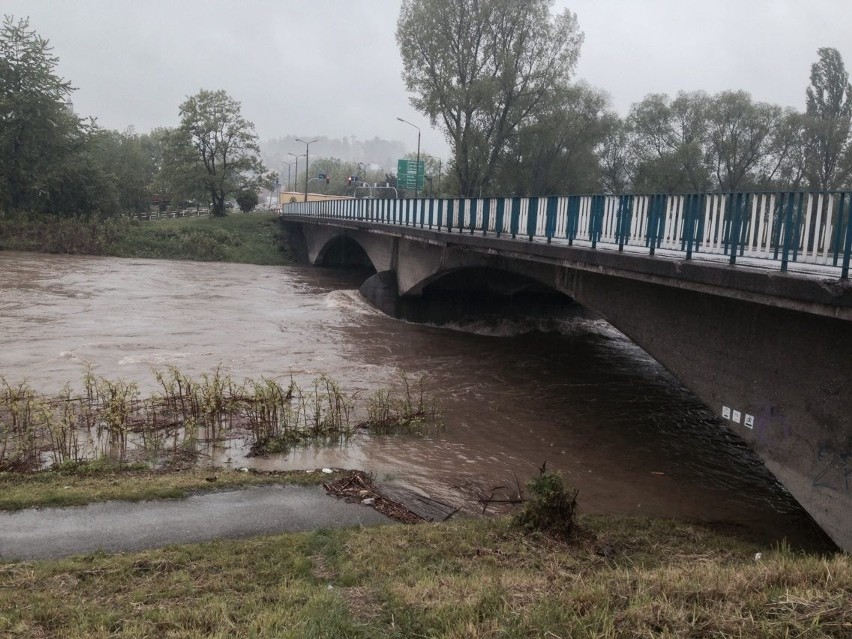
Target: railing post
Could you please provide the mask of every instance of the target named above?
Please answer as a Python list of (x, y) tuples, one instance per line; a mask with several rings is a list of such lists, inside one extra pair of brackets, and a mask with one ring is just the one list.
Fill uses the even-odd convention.
[(491, 198), (486, 198), (483, 203), (483, 223), (482, 234), (486, 235), (489, 227), (490, 215), (491, 202)]
[(556, 221), (556, 215), (558, 203), (558, 198), (555, 196), (549, 196), (547, 200), (546, 211), (546, 215), (545, 232), (548, 244), (550, 244), (555, 233)]
[(429, 199), (428, 214), (428, 228), (432, 230), (433, 224), (434, 208), (435, 200), (432, 198)]
[(747, 211), (749, 202), (749, 194), (745, 193), (732, 194), (728, 195), (729, 201), (729, 220), (727, 226), (727, 232), (724, 238), (725, 253), (730, 251), (729, 264), (736, 265), (737, 250), (741, 246), (742, 238), (742, 226), (743, 212)]
[(447, 202), (447, 232), (451, 233), (452, 231), (454, 212), (454, 206), (455, 200), (450, 198)]
[(496, 235), (498, 238), (501, 237), (504, 222), (505, 208), (505, 198), (501, 197), (502, 198), (498, 198), (496, 212), (495, 227), (496, 231)]
[(624, 245), (629, 239), (630, 226), (632, 221), (632, 209), (633, 199), (631, 195), (622, 195), (619, 199), (619, 205), (617, 213), (616, 230), (616, 239), (618, 243), (619, 252), (623, 252)]
[(781, 272), (787, 272), (791, 240), (793, 217), (793, 210), (795, 194), (792, 192), (788, 192), (786, 205), (784, 208), (784, 235), (782, 256), (781, 265)]
[(510, 229), (512, 238), (515, 239), (519, 231), (520, 207), (520, 202), (521, 198), (518, 196), (512, 197), (512, 202), (510, 224)]
[(573, 242), (576, 237), (578, 232), (581, 201), (581, 196), (575, 196), (569, 196), (567, 210), (567, 222), (566, 235), (568, 240), (569, 246), (573, 245)]
[(473, 235), (475, 231), (477, 212), (478, 199), (474, 198), (470, 200), (470, 213), (469, 211), (470, 219), (470, 223), (469, 225), (470, 229), (470, 234)]
[(795, 220), (793, 231), (793, 260), (795, 263), (798, 259), (799, 244), (801, 237), (802, 218), (804, 202), (804, 194), (802, 193), (794, 194)]
[(458, 229), (461, 234), (464, 230), (465, 204), (467, 199), (459, 198), (458, 203), (457, 219), (458, 221)]
[(695, 194), (688, 194), (684, 206), (684, 223), (681, 250), (686, 250), (686, 260), (692, 259), (693, 241), (696, 203), (698, 196)]
[(662, 194), (649, 195), (647, 224), (645, 238), (646, 245), (650, 250), (649, 254), (653, 256), (661, 238), (661, 221), (665, 211), (666, 200), (666, 196)]
[[(843, 248), (843, 265), (840, 270), (840, 279), (845, 280), (849, 280), (849, 259), (852, 254), (852, 196), (848, 193), (841, 193), (837, 219), (837, 225), (840, 226), (843, 219), (843, 205), (846, 204), (846, 244)], [(836, 254), (840, 252), (840, 246), (833, 252)]]
[(437, 210), (438, 208), (437, 214), (437, 218), (436, 222), (437, 228), (440, 232), (443, 223), (444, 199), (438, 199)]
[[(838, 198), (837, 221), (835, 226), (833, 258), (832, 263), (837, 267), (841, 251), (841, 247), (843, 224), (843, 209), (847, 199), (850, 199), (849, 205), (852, 207), (852, 196), (847, 198), (848, 193), (841, 193)], [(827, 217), (831, 217), (832, 214), (830, 210)]]
[(528, 206), (527, 229), (528, 241), (533, 241), (537, 224), (538, 212), (538, 207), (539, 197), (530, 197)]
[(601, 195), (594, 195), (592, 198), (589, 225), (589, 233), (592, 245), (591, 248), (596, 249), (597, 243), (601, 236), (603, 223), (603, 217), (605, 206), (605, 196)]

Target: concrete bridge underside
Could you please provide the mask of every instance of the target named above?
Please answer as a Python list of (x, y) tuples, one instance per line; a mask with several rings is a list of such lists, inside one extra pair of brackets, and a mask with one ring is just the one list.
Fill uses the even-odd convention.
[(842, 549), (852, 553), (852, 290), (838, 281), (798, 278), (774, 272), (638, 256), (469, 235), (449, 235), (424, 229), (377, 227), (351, 222), (293, 219), (283, 221), (304, 251), (304, 258), (312, 264), (325, 264), (331, 250), (341, 251), (349, 241), (358, 244), (377, 272), (361, 288), (365, 296), (387, 313), (398, 316), (401, 302), (420, 296), (426, 287), (443, 277), (468, 269), (516, 274), (567, 295), (603, 317), (657, 359), (753, 447), (774, 474)]

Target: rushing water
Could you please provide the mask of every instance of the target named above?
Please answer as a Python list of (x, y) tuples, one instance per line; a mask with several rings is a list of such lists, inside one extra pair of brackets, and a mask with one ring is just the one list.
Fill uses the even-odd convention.
[(268, 376), (306, 380), (327, 372), (347, 391), (366, 393), (394, 382), (398, 369), (424, 376), (428, 390), (439, 398), (447, 430), (429, 437), (357, 438), (345, 446), (303, 448), (286, 455), (245, 459), (237, 441), (217, 454), (216, 462), (270, 468), (358, 467), (456, 504), (464, 492), (458, 487), (511, 485), (535, 473), (544, 461), (578, 488), (581, 508), (586, 512), (639, 514), (711, 521), (747, 527), (768, 539), (805, 536), (810, 528), (802, 511), (742, 445), (699, 402), (650, 357), (602, 320), (531, 320), (441, 328), (396, 321), (375, 311), (358, 295), (359, 275), (327, 269), (64, 256), (0, 252), (0, 373), (11, 381), (26, 380), (43, 392), (56, 392), (68, 381), (79, 384), (85, 362), (91, 362), (99, 375), (137, 380), (144, 391), (154, 389), (151, 369), (173, 363), (188, 373), (202, 373), (220, 364), (236, 378)]

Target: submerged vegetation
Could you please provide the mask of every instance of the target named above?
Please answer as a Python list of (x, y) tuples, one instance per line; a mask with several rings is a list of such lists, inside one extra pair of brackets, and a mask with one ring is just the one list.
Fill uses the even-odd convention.
[(67, 637), (371, 637), (848, 637), (852, 626), (852, 562), (847, 555), (800, 555), (785, 547), (768, 549), (694, 525), (659, 520), (581, 517), (576, 541), (570, 544), (522, 533), (504, 520), (466, 520), (452, 523), (332, 530), (237, 541), (222, 541), (110, 556), (98, 555), (62, 560), (0, 564), (0, 636)]
[(274, 213), (259, 212), (221, 217), (198, 217), (150, 220), (146, 221), (123, 217), (116, 217), (99, 220), (95, 218), (76, 218), (24, 215), (0, 215), (0, 249), (142, 258), (178, 259), (202, 261), (215, 261), (269, 265), (289, 264), (294, 261), (280, 235), (277, 217)]
[(143, 460), (158, 466), (197, 455), (202, 446), (242, 437), (253, 454), (281, 452), (301, 443), (339, 441), (361, 430), (385, 434), (396, 432), (423, 433), (429, 428), (441, 428), (440, 416), (434, 401), (427, 400), (421, 380), (415, 394), (411, 380), (403, 373), (398, 387), (379, 390), (361, 407), (356, 394), (347, 394), (327, 375), (318, 376), (306, 390), (292, 379), (285, 385), (268, 377), (237, 382), (220, 368), (194, 379), (173, 366), (154, 372), (159, 391), (143, 399), (136, 383), (97, 377), (89, 367), (83, 377), (83, 393), (75, 394), (67, 384), (58, 397), (46, 397), (24, 382), (12, 384), (0, 375), (0, 469), (31, 470), (88, 460), (109, 459), (120, 463)]

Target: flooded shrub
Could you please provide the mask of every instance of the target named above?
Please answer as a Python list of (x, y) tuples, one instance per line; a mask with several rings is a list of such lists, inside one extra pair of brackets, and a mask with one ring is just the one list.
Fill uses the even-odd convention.
[(66, 383), (57, 402), (57, 406), (51, 409), (45, 406), (45, 413), (42, 418), (46, 424), (50, 443), (50, 451), (55, 465), (78, 462), (82, 460), (82, 453), (79, 430), (77, 426), (80, 401), (73, 398), (70, 386)]
[(572, 491), (565, 486), (562, 476), (558, 473), (547, 471), (543, 466), (538, 476), (531, 479), (526, 485), (528, 496), (521, 511), (514, 517), (513, 524), (530, 532), (543, 532), (557, 538), (568, 539), (574, 530), (576, 515), (576, 499), (578, 491)]
[(290, 384), (286, 391), (274, 381), (263, 378), (260, 383), (249, 380), (253, 392), (250, 400), (244, 400), (245, 410), (249, 426), (251, 454), (283, 452), (295, 445), (310, 441), (339, 441), (351, 435), (354, 429), (351, 424), (352, 413), (354, 409), (354, 398), (344, 393), (337, 382), (326, 375), (321, 375), (312, 382), (311, 389), (306, 392), (291, 379)]
[(15, 385), (9, 384), (5, 378), (0, 377), (0, 427), (3, 433), (0, 439), (0, 467), (17, 468), (27, 468), (37, 464), (40, 453), (38, 444), (39, 422), (45, 411), (43, 403), (34, 390), (25, 382)]
[(292, 378), (286, 390), (275, 380), (262, 377), (260, 381), (247, 380), (244, 387), (246, 391), (240, 401), (240, 411), (247, 421), (251, 449), (255, 452), (264, 449), (274, 440), (288, 438), (293, 431), (297, 430), (298, 419), (293, 415), (291, 403), (295, 393), (300, 392)]
[(427, 396), (422, 376), (413, 383), (406, 372), (400, 370), (398, 383), (392, 388), (379, 389), (368, 398), (367, 406), (368, 418), (357, 426), (377, 434), (408, 433), (415, 434), (425, 434), (430, 428), (441, 429), (443, 425), (435, 398)]
[(398, 389), (378, 391), (364, 406), (358, 406), (355, 394), (346, 394), (334, 379), (320, 374), (305, 391), (291, 378), (287, 385), (270, 378), (247, 379), (238, 385), (219, 367), (194, 379), (174, 366), (152, 371), (159, 390), (146, 398), (141, 398), (137, 383), (100, 377), (87, 365), (83, 378), (83, 392), (75, 396), (67, 384), (59, 396), (47, 398), (23, 383), (15, 387), (0, 376), (0, 468), (37, 469), (52, 462), (52, 466), (103, 459), (121, 463), (145, 458), (151, 464), (184, 463), (202, 453), (204, 447), (226, 439), (244, 438), (252, 454), (282, 452), (303, 443), (340, 443), (355, 432), (354, 415), (368, 414), (368, 420), (357, 425), (377, 432), (418, 432), (437, 417), (437, 408), (426, 399), (422, 379), (413, 385), (403, 373)]

